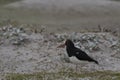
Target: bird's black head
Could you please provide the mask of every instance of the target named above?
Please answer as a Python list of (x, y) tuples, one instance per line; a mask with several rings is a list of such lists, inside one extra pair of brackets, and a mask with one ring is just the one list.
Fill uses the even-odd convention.
[(74, 43), (69, 39), (67, 39), (65, 43), (66, 46), (69, 47), (74, 47)]
[(59, 45), (57, 48), (61, 48), (62, 46), (62, 48), (66, 46), (68, 48), (73, 48), (74, 47), (74, 43), (69, 39), (67, 39), (64, 44)]

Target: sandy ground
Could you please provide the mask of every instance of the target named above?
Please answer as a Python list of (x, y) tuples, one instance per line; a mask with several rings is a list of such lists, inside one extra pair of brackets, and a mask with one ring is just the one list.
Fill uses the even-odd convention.
[(119, 6), (120, 8), (120, 3), (118, 2), (106, 0), (72, 0), (33, 0), (23, 0), (23, 1), (12, 3), (5, 6), (15, 8), (33, 9), (36, 9), (42, 13), (43, 14), (45, 14), (42, 16), (52, 16), (50, 17), (45, 17), (45, 23), (43, 24), (47, 24), (49, 26), (48, 29), (49, 30), (52, 32), (59, 31), (63, 32), (67, 31), (70, 32), (75, 31), (80, 32), (81, 29), (85, 30), (87, 29), (91, 31), (91, 30), (98, 29), (98, 25), (102, 25), (100, 26), (103, 27), (108, 28), (112, 30), (116, 30), (116, 29), (120, 31), (120, 23), (119, 25), (120, 17), (120, 11)]

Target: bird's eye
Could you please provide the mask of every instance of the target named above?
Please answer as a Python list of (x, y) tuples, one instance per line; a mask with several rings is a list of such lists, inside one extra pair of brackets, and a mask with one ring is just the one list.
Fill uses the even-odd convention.
[(76, 54), (79, 54), (79, 52), (76, 52)]

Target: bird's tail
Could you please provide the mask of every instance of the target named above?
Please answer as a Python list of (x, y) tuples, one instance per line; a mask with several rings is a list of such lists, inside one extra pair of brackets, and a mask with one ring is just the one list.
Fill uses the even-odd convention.
[(95, 63), (98, 64), (99, 64), (98, 61), (94, 60)]
[(99, 64), (98, 61), (97, 61), (93, 59), (92, 59), (88, 61), (95, 62), (97, 64)]

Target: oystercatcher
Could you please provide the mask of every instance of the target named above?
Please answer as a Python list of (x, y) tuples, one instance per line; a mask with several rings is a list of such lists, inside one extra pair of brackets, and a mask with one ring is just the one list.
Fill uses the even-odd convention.
[(91, 62), (96, 62), (94, 63), (99, 64), (98, 61), (97, 61), (93, 59), (89, 56), (86, 54), (87, 53), (74, 46), (74, 43), (69, 39), (67, 39), (65, 43), (60, 45), (59, 47), (58, 45), (58, 48), (65, 47), (66, 45), (66, 50), (69, 57), (75, 56), (77, 59)]

